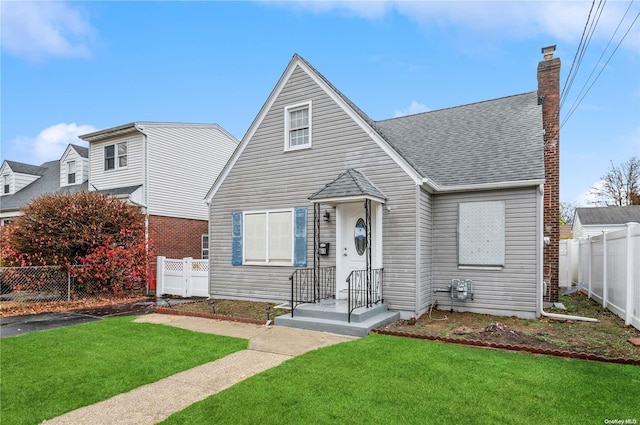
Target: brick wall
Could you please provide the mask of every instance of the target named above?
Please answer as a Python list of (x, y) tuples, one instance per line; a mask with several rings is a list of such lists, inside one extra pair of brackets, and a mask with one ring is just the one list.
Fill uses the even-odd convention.
[(550, 243), (544, 247), (543, 268), (543, 277), (548, 286), (545, 295), (545, 301), (552, 302), (558, 301), (559, 289), (558, 283), (559, 255), (559, 136), (560, 124), (559, 120), (560, 76), (560, 58), (549, 58), (540, 62), (538, 66), (538, 95), (541, 99), (545, 146), (544, 150), (545, 168), (544, 200), (543, 204), (544, 210), (543, 231), (545, 237), (549, 237)]
[(153, 244), (155, 256), (164, 256), (168, 258), (178, 258), (191, 257), (195, 259), (201, 259), (201, 235), (208, 233), (208, 222), (204, 220), (197, 220), (151, 215), (149, 218), (149, 236)]

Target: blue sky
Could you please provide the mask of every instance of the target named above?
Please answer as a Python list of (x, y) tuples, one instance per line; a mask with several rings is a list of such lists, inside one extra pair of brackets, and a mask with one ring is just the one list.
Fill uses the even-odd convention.
[[(301, 55), (374, 120), (405, 114), (433, 110), (537, 90), (536, 67), (541, 58), (540, 47), (557, 44), (556, 56), (562, 59), (561, 87), (565, 85), (591, 7), (592, 1), (538, 2), (390, 2), (339, 2), (323, 1), (301, 2), (21, 2), (4, 0), (0, 3), (1, 23), (1, 158), (34, 164), (59, 158), (68, 143), (84, 144), (77, 135), (134, 121), (216, 122), (238, 138), (242, 138), (295, 52)], [(607, 1), (560, 114), (564, 122), (581, 92), (603, 71), (561, 129), (561, 201), (585, 203), (584, 193), (606, 172), (611, 160), (618, 164), (640, 154), (640, 22), (630, 25), (640, 12), (640, 2)], [(629, 28), (629, 33), (611, 57), (613, 51)]]

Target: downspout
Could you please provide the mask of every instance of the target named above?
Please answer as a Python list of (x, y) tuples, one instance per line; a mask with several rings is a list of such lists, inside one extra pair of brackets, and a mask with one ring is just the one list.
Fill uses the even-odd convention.
[[(147, 256), (149, 252), (149, 209), (148, 194), (149, 190), (148, 181), (148, 166), (149, 162), (148, 141), (148, 136), (144, 131), (144, 127), (141, 127), (138, 123), (134, 123), (135, 127), (143, 136), (144, 156), (144, 163), (143, 182), (144, 194), (145, 226), (145, 245)], [(146, 269), (147, 275), (146, 292), (149, 296), (149, 264), (147, 260), (147, 265)]]
[[(556, 319), (593, 322), (598, 322), (597, 319), (579, 316), (550, 313), (544, 311), (544, 293), (543, 254), (543, 247), (546, 247), (546, 244), (538, 238), (538, 251), (537, 256), (539, 260), (538, 263), (538, 274), (540, 282), (539, 301), (538, 308), (541, 316)], [(538, 227), (541, 231), (543, 228), (543, 208), (542, 195), (544, 191), (544, 185), (540, 184), (539, 189), (540, 195), (537, 196), (537, 203)], [(544, 233), (539, 232), (539, 235)]]

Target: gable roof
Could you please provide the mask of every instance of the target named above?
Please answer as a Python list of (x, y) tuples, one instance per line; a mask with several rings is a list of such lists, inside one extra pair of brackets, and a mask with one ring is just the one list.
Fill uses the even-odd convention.
[(14, 161), (4, 160), (14, 173), (27, 174), (32, 175), (43, 176), (46, 172), (47, 168), (46, 163), (41, 166), (37, 166), (29, 164)]
[(299, 67), (362, 128), (383, 151), (417, 184), (425, 184), (434, 192), (536, 185), (544, 182), (543, 136), (541, 107), (535, 92), (426, 113), (379, 121), (375, 121), (370, 118), (298, 54), (294, 55), (232, 156), (205, 197), (205, 201), (209, 203), (234, 165), (294, 71)]
[(74, 144), (70, 144), (69, 146), (71, 146), (80, 156), (84, 158), (88, 158), (88, 149), (89, 148)]
[[(46, 162), (40, 166), (30, 166), (38, 169), (41, 177), (34, 181), (17, 192), (10, 195), (4, 195), (0, 200), (0, 211), (15, 211), (19, 210), (36, 198), (47, 193), (54, 193), (60, 188), (60, 171), (59, 160)], [(35, 173), (26, 173), (30, 175)]]
[(580, 208), (576, 208), (575, 213), (582, 225), (619, 225), (631, 222), (635, 222), (640, 223), (640, 205), (636, 206), (614, 206), (602, 207)]
[(310, 196), (308, 199), (313, 200), (320, 200), (350, 197), (372, 197), (381, 200), (385, 200), (388, 198), (378, 189), (361, 173), (354, 169), (349, 169), (344, 173), (340, 174), (335, 180), (327, 184), (324, 188)]

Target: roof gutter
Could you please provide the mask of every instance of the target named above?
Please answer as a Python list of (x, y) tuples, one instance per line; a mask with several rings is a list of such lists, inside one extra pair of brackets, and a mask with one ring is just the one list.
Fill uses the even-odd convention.
[(429, 178), (423, 178), (422, 184), (428, 187), (432, 192), (443, 193), (450, 193), (461, 192), (478, 191), (502, 189), (519, 188), (523, 187), (538, 186), (544, 184), (544, 179), (525, 180), (504, 182), (497, 182), (478, 184), (443, 186), (439, 185)]

